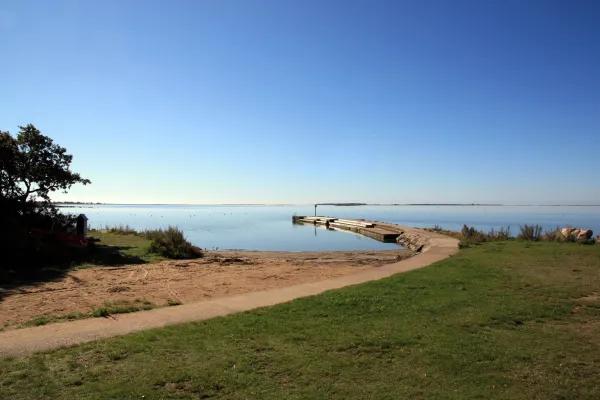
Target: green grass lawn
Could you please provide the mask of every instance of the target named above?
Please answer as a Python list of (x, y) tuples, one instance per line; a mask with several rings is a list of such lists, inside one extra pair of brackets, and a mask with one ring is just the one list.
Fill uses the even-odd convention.
[(88, 260), (83, 260), (78, 264), (75, 265), (78, 267), (87, 267), (99, 265), (126, 264), (133, 264), (157, 262), (167, 258), (148, 252), (151, 240), (137, 235), (110, 233), (97, 230), (90, 231), (90, 236), (97, 237), (101, 241), (96, 243), (97, 251), (90, 256)]
[(29, 357), (0, 360), (0, 399), (65, 398), (155, 399), (172, 398), (285, 399), (600, 399), (600, 300), (600, 247), (574, 244), (495, 242), (462, 250), (459, 254), (429, 267), (368, 284), (356, 286), (260, 310), (201, 322), (152, 330)]

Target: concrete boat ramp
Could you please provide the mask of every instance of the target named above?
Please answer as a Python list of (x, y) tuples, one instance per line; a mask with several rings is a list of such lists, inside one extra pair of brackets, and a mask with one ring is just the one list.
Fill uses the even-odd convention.
[(397, 225), (375, 221), (369, 221), (362, 219), (348, 219), (320, 216), (293, 216), (292, 223), (299, 224), (321, 225), (332, 230), (345, 230), (354, 232), (371, 238), (384, 243), (397, 243), (409, 248), (414, 251), (422, 251), (426, 243), (415, 244), (412, 236), (408, 239), (406, 235), (409, 228)]

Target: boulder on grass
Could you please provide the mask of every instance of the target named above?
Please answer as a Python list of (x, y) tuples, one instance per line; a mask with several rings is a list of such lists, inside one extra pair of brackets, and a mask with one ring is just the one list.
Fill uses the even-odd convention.
[(581, 229), (579, 232), (579, 234), (577, 236), (578, 239), (588, 239), (592, 238), (593, 234), (593, 231), (588, 229)]

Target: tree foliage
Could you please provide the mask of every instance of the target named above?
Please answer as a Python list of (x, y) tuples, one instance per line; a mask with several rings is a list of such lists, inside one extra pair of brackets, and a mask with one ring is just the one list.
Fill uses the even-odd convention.
[(17, 170), (17, 159), (18, 147), (15, 139), (7, 132), (0, 131), (0, 194), (3, 200), (16, 197), (17, 191), (16, 182)]
[(57, 144), (50, 137), (43, 135), (32, 123), (25, 126), (19, 126), (20, 132), (14, 137), (8, 132), (0, 132), (0, 197), (5, 206), (15, 209), (21, 214), (32, 208), (50, 208), (50, 196), (53, 192), (60, 191), (65, 193), (75, 184), (88, 185), (90, 181), (71, 171), (70, 167), (73, 156), (67, 153), (66, 149)]

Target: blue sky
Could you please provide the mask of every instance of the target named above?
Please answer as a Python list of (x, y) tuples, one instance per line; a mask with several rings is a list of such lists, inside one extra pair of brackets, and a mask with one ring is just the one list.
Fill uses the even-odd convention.
[(248, 0), (132, 1), (50, 1), (4, 0), (0, 2), (0, 128), (16, 133), (18, 125), (32, 123), (75, 155), (73, 168), (94, 183), (54, 197), (61, 200), (137, 203), (308, 203), (325, 201), (391, 203), (434, 202), (569, 204), (600, 203), (599, 157), (600, 153), (600, 1), (444, 1), (321, 1)]

